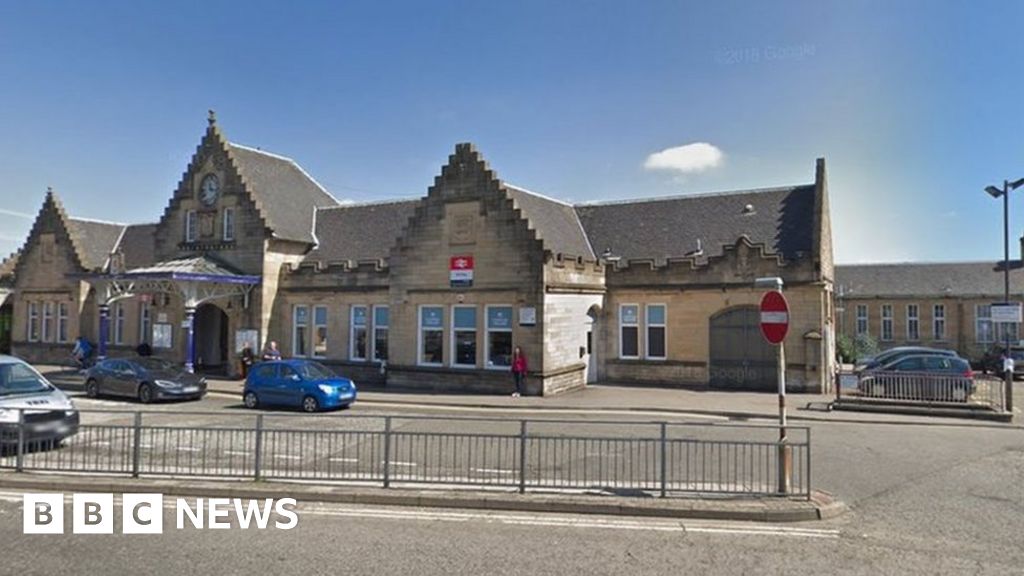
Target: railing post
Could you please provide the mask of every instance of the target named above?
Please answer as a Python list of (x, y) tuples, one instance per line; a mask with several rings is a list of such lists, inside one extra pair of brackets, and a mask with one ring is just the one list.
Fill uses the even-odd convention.
[(805, 431), (806, 437), (806, 467), (807, 475), (806, 482), (807, 500), (811, 500), (812, 488), (811, 463), (812, 462), (811, 453), (811, 430), (808, 426)]
[(383, 486), (385, 489), (390, 487), (390, 454), (392, 416), (386, 416), (385, 419), (384, 444), (383, 478)]
[(660, 422), (660, 497), (665, 499), (667, 491), (667, 422)]
[(140, 470), (142, 419), (142, 411), (137, 411), (134, 416), (133, 439), (132, 468), (132, 478), (138, 478)]
[(22, 472), (24, 465), (25, 442), (25, 432), (24, 409), (19, 407), (18, 412), (18, 430), (16, 464), (16, 472)]
[(520, 423), (520, 437), (519, 442), (520, 446), (519, 471), (519, 493), (524, 495), (526, 484), (526, 475), (527, 447), (526, 443), (527, 439), (527, 421), (523, 419)]
[(261, 476), (262, 461), (263, 427), (263, 415), (261, 414), (256, 417), (255, 438), (254, 473), (254, 480), (260, 480)]

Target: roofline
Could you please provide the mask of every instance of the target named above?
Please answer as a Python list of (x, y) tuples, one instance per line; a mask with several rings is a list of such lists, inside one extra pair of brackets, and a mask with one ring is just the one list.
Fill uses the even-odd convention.
[(128, 226), (128, 224), (97, 219), (92, 218), (78, 217), (74, 217), (69, 215), (67, 219), (74, 221), (78, 221), (94, 223), (107, 225), (120, 226)]
[(110, 266), (111, 260), (112, 255), (119, 249), (127, 230), (129, 226), (125, 225), (122, 229), (118, 237), (110, 251), (109, 251), (103, 267), (104, 270), (108, 270)]
[(713, 197), (734, 196), (746, 194), (763, 194), (788, 191), (804, 188), (815, 188), (814, 183), (754, 189), (723, 191), (700, 193), (688, 193), (654, 197), (648, 197), (602, 201), (594, 201), (577, 203), (573, 206), (577, 208), (583, 207), (617, 205), (679, 200), (696, 199)]
[(501, 182), (505, 187), (529, 194), (550, 201), (570, 207), (574, 207), (574, 205), (566, 201), (542, 194), (508, 182)]
[(227, 141), (228, 145), (256, 153), (262, 154), (274, 158), (288, 162), (301, 172), (307, 178), (324, 193), (333, 200), (336, 204), (341, 202), (337, 198), (313, 177), (299, 164), (292, 158), (277, 154), (264, 151), (260, 149), (236, 143), (231, 141)]
[(378, 206), (396, 204), (410, 202), (418, 202), (422, 200), (422, 197), (409, 197), (411, 198), (392, 199), (377, 201), (356, 202), (344, 201), (335, 206), (317, 207), (316, 211), (325, 210), (323, 211), (330, 210)]
[[(886, 262), (861, 263), (843, 264), (835, 264), (835, 268), (870, 267), (912, 266), (936, 266), (959, 265), (984, 265), (1000, 266), (1003, 262), (1002, 258), (997, 260), (952, 261), (908, 261)], [(1010, 262), (1020, 262), (1020, 259), (1011, 259)]]

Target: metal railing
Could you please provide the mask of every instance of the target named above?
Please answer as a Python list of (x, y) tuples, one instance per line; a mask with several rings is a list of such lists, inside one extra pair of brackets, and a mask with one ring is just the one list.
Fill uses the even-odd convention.
[(926, 372), (884, 371), (866, 371), (861, 373), (844, 372), (838, 375), (836, 397), (838, 401), (851, 400), (878, 403), (928, 405), (945, 407), (982, 408), (1003, 412), (1005, 404), (1005, 387), (1002, 380), (993, 376), (976, 373), (972, 376)]
[[(268, 414), (226, 416), (221, 413), (90, 411), (82, 411), (83, 421), (75, 434), (60, 441), (39, 437), (21, 412), (18, 423), (0, 428), (0, 469), (141, 476), (186, 476), (374, 484), (389, 487), (401, 485), (467, 486), (525, 491), (571, 491), (664, 496), (692, 494), (779, 495), (811, 497), (811, 449), (809, 428), (789, 426), (787, 442), (779, 443), (777, 427), (740, 424), (550, 420), (514, 420), (415, 416), (291, 415)], [(786, 490), (779, 490), (779, 453), (786, 450), (792, 465)]]

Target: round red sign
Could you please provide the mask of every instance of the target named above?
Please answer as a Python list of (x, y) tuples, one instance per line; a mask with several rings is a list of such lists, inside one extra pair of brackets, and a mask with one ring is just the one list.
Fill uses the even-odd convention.
[(778, 344), (784, 340), (789, 328), (789, 311), (787, 301), (781, 292), (772, 290), (763, 295), (760, 306), (760, 326), (762, 334), (769, 343)]

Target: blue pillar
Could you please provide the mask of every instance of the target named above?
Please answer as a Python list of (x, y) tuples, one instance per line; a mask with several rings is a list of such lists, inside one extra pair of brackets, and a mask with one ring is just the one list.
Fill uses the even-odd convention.
[(186, 352), (185, 369), (189, 372), (194, 372), (195, 350), (195, 338), (194, 327), (195, 307), (185, 307), (185, 328)]
[(99, 304), (99, 335), (97, 360), (105, 360), (107, 351), (107, 343), (109, 332), (109, 326), (110, 306), (107, 304)]

